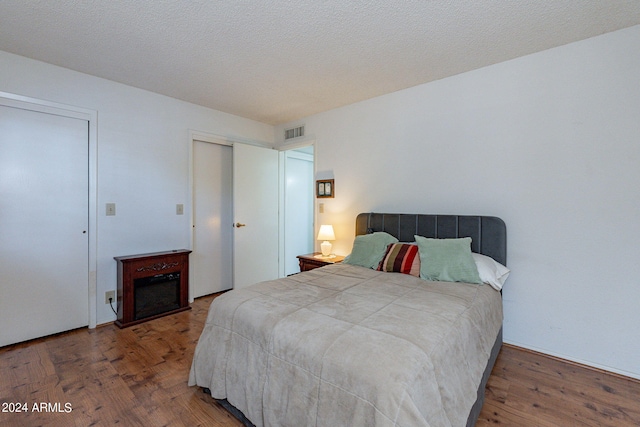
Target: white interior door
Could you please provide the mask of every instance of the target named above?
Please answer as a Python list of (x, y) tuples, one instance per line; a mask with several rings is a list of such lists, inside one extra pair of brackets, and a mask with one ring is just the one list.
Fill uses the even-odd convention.
[(279, 190), (278, 151), (270, 149), (237, 143), (233, 145), (234, 244), (234, 288), (241, 288), (260, 281), (278, 278), (278, 207)]
[(313, 252), (314, 246), (314, 185), (313, 181), (314, 171), (313, 154), (304, 153), (291, 150), (285, 153), (284, 178), (285, 182), (284, 213), (284, 274), (288, 275), (300, 272), (297, 255)]
[(89, 310), (88, 305), (88, 190), (88, 121), (0, 105), (0, 258), (3, 264), (0, 285), (0, 346), (22, 341), (88, 325)]
[(233, 150), (231, 146), (193, 140), (193, 247), (190, 257), (191, 274), (190, 281), (193, 298), (233, 288), (233, 265), (232, 261), (233, 235), (233, 188), (232, 184), (233, 164)]

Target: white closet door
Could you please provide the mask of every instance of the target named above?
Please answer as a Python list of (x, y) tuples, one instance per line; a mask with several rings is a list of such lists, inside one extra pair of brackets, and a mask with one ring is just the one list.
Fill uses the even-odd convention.
[(278, 278), (279, 234), (278, 214), (279, 202), (279, 168), (278, 151), (271, 149), (237, 143), (233, 147), (233, 188), (235, 225), (234, 238), (234, 288), (241, 288), (262, 281)]
[(193, 266), (190, 279), (193, 298), (233, 288), (233, 230), (231, 226), (233, 222), (233, 193), (232, 178), (233, 174), (232, 147), (213, 143), (194, 141), (193, 146), (193, 250), (190, 256), (190, 262)]
[(88, 121), (0, 105), (0, 258), (3, 264), (0, 285), (0, 346), (6, 345), (88, 325)]

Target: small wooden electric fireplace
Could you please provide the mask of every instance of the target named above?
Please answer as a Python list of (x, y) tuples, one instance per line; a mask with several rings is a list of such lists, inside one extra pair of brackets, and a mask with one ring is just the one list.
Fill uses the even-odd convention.
[(182, 249), (170, 251), (136, 255), (116, 257), (118, 271), (117, 302), (117, 319), (114, 324), (122, 328), (167, 315), (191, 309), (188, 303), (188, 257), (191, 251)]

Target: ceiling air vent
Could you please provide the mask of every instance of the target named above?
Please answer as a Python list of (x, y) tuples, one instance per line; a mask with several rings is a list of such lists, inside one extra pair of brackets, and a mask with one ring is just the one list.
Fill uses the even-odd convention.
[(284, 134), (285, 132), (285, 140), (289, 140), (290, 139), (299, 137), (304, 136), (304, 126), (300, 126), (298, 127), (289, 129), (285, 129)]

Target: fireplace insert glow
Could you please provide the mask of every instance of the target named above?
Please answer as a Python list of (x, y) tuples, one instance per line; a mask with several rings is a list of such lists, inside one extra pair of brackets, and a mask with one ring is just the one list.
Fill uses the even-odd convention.
[(134, 320), (138, 320), (180, 308), (180, 272), (174, 273), (160, 274), (153, 276), (134, 279)]

